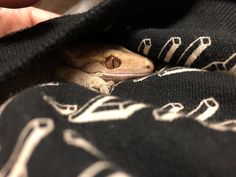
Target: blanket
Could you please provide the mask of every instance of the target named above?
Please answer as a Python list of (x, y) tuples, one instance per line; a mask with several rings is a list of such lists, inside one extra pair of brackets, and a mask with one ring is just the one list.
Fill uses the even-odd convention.
[[(0, 176), (59, 177), (101, 177), (210, 177), (235, 177), (236, 173), (236, 76), (236, 4), (234, 0), (181, 0), (177, 1), (167, 0), (106, 0), (87, 12), (73, 15), (68, 15), (41, 23), (33, 27), (0, 38), (0, 103), (6, 102), (0, 116)], [(146, 77), (120, 82), (114, 87), (110, 95), (102, 95), (80, 86), (55, 80), (52, 76), (52, 71), (57, 65), (60, 52), (64, 46), (90, 41), (111, 42), (124, 46), (130, 50), (150, 58), (155, 63), (155, 73)]]

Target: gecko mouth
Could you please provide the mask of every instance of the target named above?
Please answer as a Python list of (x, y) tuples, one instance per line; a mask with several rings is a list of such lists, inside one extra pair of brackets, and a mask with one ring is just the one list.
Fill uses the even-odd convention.
[(153, 72), (147, 72), (145, 73), (102, 73), (102, 77), (105, 81), (106, 80), (121, 81), (122, 80), (132, 79), (140, 77), (143, 77), (148, 75), (152, 73)]

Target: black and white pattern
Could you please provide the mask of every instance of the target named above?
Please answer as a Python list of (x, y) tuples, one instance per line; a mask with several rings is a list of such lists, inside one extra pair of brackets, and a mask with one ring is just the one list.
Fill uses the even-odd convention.
[[(206, 0), (158, 1), (158, 7), (155, 0), (140, 1), (128, 0), (107, 0), (84, 14), (63, 17), (40, 24), (35, 27), (10, 35), (0, 39), (0, 102), (6, 102), (0, 109), (0, 177), (55, 177), (155, 177), (159, 176), (172, 177), (236, 177), (236, 91), (236, 75), (235, 71), (236, 57), (236, 3), (232, 0)], [(59, 82), (51, 78), (37, 77), (42, 74), (50, 75), (56, 66), (54, 53), (60, 53), (61, 47), (69, 43), (100, 40), (119, 43), (133, 51), (149, 57), (155, 64), (155, 72), (148, 76), (117, 83), (112, 90), (111, 95), (102, 95), (77, 85)]]

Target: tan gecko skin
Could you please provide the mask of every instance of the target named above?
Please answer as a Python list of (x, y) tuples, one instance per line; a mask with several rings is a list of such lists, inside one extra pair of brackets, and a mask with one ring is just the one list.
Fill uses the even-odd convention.
[(154, 69), (154, 65), (150, 60), (145, 57), (130, 51), (124, 47), (114, 44), (84, 44), (79, 46), (71, 48), (65, 50), (64, 62), (70, 66), (64, 66), (58, 69), (56, 74), (67, 81), (75, 83), (84, 86), (93, 90), (97, 90), (102, 93), (108, 94), (112, 86), (117, 82), (129, 79), (141, 77), (148, 75), (152, 73)]

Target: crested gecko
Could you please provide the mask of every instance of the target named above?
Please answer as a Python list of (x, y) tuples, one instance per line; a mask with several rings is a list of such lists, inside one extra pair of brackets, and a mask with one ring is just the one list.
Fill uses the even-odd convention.
[(63, 60), (67, 65), (62, 66), (56, 69), (56, 75), (64, 80), (84, 86), (92, 90), (98, 91), (103, 94), (108, 94), (115, 83), (125, 80), (135, 78), (142, 77), (148, 75), (152, 73), (154, 69), (154, 65), (150, 60), (145, 57), (135, 53), (121, 46), (114, 44), (85, 44), (75, 47), (71, 47), (64, 50), (64, 54)]

